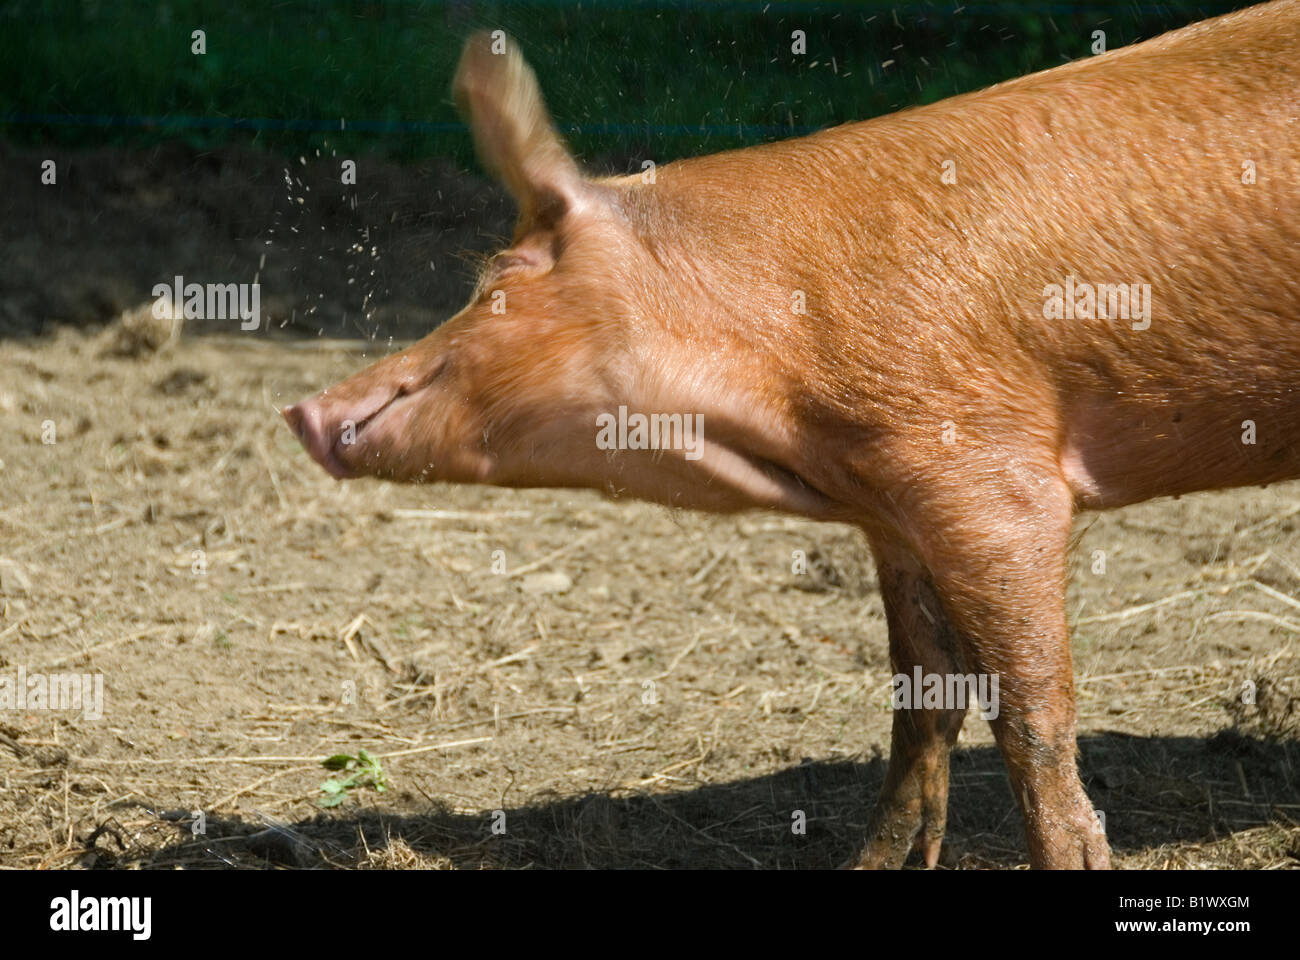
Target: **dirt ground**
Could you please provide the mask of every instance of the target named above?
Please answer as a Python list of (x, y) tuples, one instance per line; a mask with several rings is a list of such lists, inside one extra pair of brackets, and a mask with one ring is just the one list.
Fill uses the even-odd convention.
[[(310, 463), (275, 411), (372, 359), (359, 343), (194, 337), (157, 356), (101, 357), (102, 336), (63, 328), (48, 339), (0, 341), (0, 672), (103, 674), (104, 717), (55, 710), (0, 711), (0, 866), (35, 868), (114, 867), (831, 867), (856, 851), (886, 763), (890, 717), (885, 623), (866, 549), (853, 530), (767, 515), (714, 518), (574, 493), (337, 483)], [(1084, 779), (1106, 822), (1119, 867), (1300, 867), (1300, 599), (1300, 488), (1292, 485), (1165, 501), (1081, 521), (1070, 589)], [(1019, 867), (1026, 858), (1020, 819), (986, 724), (971, 715), (954, 759), (947, 867)], [(388, 789), (357, 786), (337, 808), (322, 809), (323, 757), (366, 750), (380, 759)], [(807, 574), (791, 572), (797, 550), (809, 555)], [(1244, 681), (1256, 683), (1255, 705), (1240, 702)], [(806, 834), (791, 831), (794, 810), (807, 815)]]

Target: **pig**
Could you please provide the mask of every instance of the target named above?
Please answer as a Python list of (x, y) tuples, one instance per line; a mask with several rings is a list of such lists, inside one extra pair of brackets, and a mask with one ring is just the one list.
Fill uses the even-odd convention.
[[(469, 39), (453, 85), (482, 159), (518, 202), (514, 241), (487, 263), (469, 305), (422, 340), (282, 412), (305, 448), (332, 476), (602, 490), (611, 495), (721, 513), (760, 509), (855, 525), (865, 533), (880, 577), (894, 674), (996, 676), (1000, 703), (990, 722), (1023, 818), (1031, 867), (1108, 868), (1109, 844), (1078, 775), (1071, 656), (1064, 605), (1068, 547), (1073, 516), (1159, 497), (1300, 478), (1300, 1), (1279, 0), (942, 102), (781, 142), (663, 164), (651, 175), (587, 178), (552, 126), (535, 77), (512, 42), (484, 34)], [(946, 825), (949, 755), (967, 711), (949, 702), (895, 709), (888, 771), (855, 867), (898, 867), (914, 851), (935, 867)], [(701, 424), (699, 443), (633, 443), (628, 412)], [(597, 442), (616, 416), (621, 444)]]

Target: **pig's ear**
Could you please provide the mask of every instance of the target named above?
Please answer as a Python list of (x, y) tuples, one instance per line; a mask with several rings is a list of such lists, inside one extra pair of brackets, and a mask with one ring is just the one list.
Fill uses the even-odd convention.
[(553, 223), (580, 203), (584, 193), (584, 179), (551, 122), (535, 75), (515, 44), (501, 33), (480, 32), (468, 39), (452, 86), (456, 102), (470, 124), (482, 162), (502, 179), (520, 207), (521, 224)]

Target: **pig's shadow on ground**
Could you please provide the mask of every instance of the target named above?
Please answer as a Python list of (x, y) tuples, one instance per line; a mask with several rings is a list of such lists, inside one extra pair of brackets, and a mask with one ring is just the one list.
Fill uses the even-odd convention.
[[(208, 818), (206, 835), (195, 837), (179, 825), (165, 824), (177, 839), (145, 854), (120, 853), (101, 840), (86, 865), (109, 866), (246, 868), (452, 865), (465, 868), (829, 868), (843, 863), (859, 851), (869, 810), (886, 772), (880, 757), (864, 763), (807, 761), (775, 774), (670, 793), (612, 799), (604, 794), (536, 799), (529, 805), (504, 809), (504, 833), (492, 834), (492, 813), (462, 814), (435, 807), (416, 814), (383, 814), (383, 798), (367, 798), (367, 810), (268, 826), (266, 821)], [(1273, 824), (1291, 826), (1300, 795), (1297, 742), (1252, 739), (1227, 730), (1209, 739), (1102, 734), (1081, 739), (1081, 769), (1089, 794), (1105, 818), (1112, 849), (1118, 853), (1151, 852), (1168, 843), (1208, 843), (1247, 829)], [(968, 866), (1016, 866), (1026, 859), (1021, 821), (997, 750), (982, 746), (954, 754), (945, 864)], [(792, 830), (796, 810), (806, 817), (806, 833)], [(1278, 856), (1300, 861), (1296, 845)]]

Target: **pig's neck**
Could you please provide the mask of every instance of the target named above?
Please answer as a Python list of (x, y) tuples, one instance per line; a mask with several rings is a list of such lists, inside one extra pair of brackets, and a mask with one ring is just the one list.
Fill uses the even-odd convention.
[(840, 150), (804, 141), (794, 145), (779, 145), (688, 161), (662, 168), (657, 185), (636, 191), (635, 223), (663, 270), (663, 287), (655, 301), (671, 305), (654, 327), (663, 342), (643, 356), (642, 394), (667, 409), (703, 412), (706, 433), (790, 472), (817, 493), (818, 515), (857, 519), (864, 484), (858, 459), (886, 422), (896, 422), (895, 403), (924, 403), (924, 398), (898, 396), (907, 386), (878, 355), (878, 345), (889, 340), (898, 287), (906, 287), (910, 273), (923, 270), (924, 231), (917, 230), (918, 210), (903, 210), (898, 196), (868, 202), (869, 183), (854, 187), (851, 202), (827, 201), (830, 183), (843, 187), (838, 172), (849, 159)]

